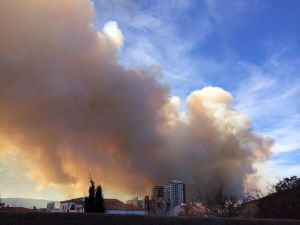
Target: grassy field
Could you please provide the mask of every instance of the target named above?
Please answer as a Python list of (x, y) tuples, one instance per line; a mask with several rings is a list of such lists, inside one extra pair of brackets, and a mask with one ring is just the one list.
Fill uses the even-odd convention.
[(147, 216), (119, 215), (112, 215), (90, 214), (63, 214), (59, 213), (55, 214), (33, 213), (0, 213), (0, 225), (215, 225), (219, 224), (222, 225), (288, 225), (286, 224), (296, 225), (296, 224), (300, 225), (300, 220), (270, 220), (238, 219), (207, 218), (185, 217), (169, 217)]

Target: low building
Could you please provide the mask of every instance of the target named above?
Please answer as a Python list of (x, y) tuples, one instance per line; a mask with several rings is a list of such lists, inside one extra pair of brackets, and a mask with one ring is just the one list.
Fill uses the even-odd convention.
[(84, 199), (82, 196), (81, 198), (77, 198), (63, 201), (60, 202), (60, 212), (74, 212), (79, 213), (84, 212)]
[(132, 199), (126, 201), (126, 205), (127, 204), (133, 205), (139, 208), (144, 208), (144, 200), (142, 200), (138, 199), (138, 196), (137, 196)]
[(47, 206), (45, 212), (49, 213), (52, 212), (60, 212), (60, 207), (59, 202), (49, 202), (48, 204), (47, 202)]
[(140, 215), (147, 215), (147, 210), (143, 209), (142, 207), (138, 207), (132, 204), (126, 204), (117, 199), (104, 199), (104, 204), (106, 209), (106, 213), (109, 214), (121, 214)]
[[(126, 204), (121, 201), (117, 199), (104, 199), (105, 210), (106, 209), (105, 213), (110, 214), (121, 214), (142, 215), (147, 215), (147, 210), (146, 210), (142, 207), (138, 207), (132, 204)], [(83, 198), (78, 198), (62, 201), (60, 203), (60, 212), (72, 212), (83, 213), (84, 211), (84, 198), (82, 197)], [(48, 207), (52, 207), (52, 205), (50, 206)]]

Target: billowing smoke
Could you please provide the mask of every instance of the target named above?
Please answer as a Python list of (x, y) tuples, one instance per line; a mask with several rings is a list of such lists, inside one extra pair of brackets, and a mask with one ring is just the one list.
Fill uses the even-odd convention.
[(219, 88), (209, 87), (191, 93), (187, 100), (187, 112), (181, 112), (178, 107), (180, 100), (169, 95), (168, 88), (160, 84), (153, 73), (139, 70), (127, 70), (117, 63), (118, 52), (123, 45), (123, 35), (115, 22), (108, 22), (99, 33), (92, 25), (94, 14), (93, 4), (88, 0), (0, 0), (0, 7), (0, 128), (1, 152), (11, 149), (23, 159), (31, 162), (30, 176), (43, 185), (53, 184), (64, 190), (71, 187), (66, 193), (72, 195), (82, 195), (86, 190), (89, 172), (102, 182), (106, 193), (133, 193), (144, 194), (156, 183), (161, 183), (173, 179), (181, 179), (190, 186), (197, 185), (205, 191), (218, 182), (226, 182), (232, 191), (242, 192), (246, 184), (247, 176), (255, 172), (252, 164), (258, 160), (264, 160), (270, 153), (272, 141), (255, 134), (251, 130), (251, 121), (245, 116), (231, 107), (232, 96), (227, 92)]

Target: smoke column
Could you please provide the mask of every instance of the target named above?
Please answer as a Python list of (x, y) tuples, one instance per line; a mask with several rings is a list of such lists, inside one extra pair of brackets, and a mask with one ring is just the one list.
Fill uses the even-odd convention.
[(82, 195), (87, 189), (89, 173), (101, 181), (105, 190), (114, 193), (132, 193), (145, 194), (153, 184), (175, 179), (183, 180), (190, 187), (197, 184), (204, 191), (221, 181), (227, 183), (232, 192), (242, 193), (246, 185), (247, 177), (256, 172), (252, 164), (259, 160), (265, 160), (270, 154), (273, 141), (253, 133), (250, 119), (231, 107), (232, 95), (221, 88), (208, 87), (192, 92), (182, 104), (187, 104), (187, 111), (182, 113), (179, 109), (180, 99), (170, 96), (168, 87), (161, 85), (154, 74), (139, 70), (127, 70), (117, 63), (118, 53), (125, 39), (116, 22), (107, 22), (101, 32), (92, 27), (95, 12), (90, 0), (0, 0), (0, 6), (0, 127), (1, 155), (10, 149), (17, 153), (20, 159), (30, 161), (31, 167), (27, 174), (42, 185), (54, 184), (68, 195)]

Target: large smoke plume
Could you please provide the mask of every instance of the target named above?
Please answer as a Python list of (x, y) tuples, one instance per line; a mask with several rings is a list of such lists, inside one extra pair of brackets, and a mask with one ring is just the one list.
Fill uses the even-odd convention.
[(241, 193), (246, 184), (247, 176), (255, 172), (252, 164), (258, 160), (264, 160), (270, 153), (272, 141), (253, 133), (250, 120), (245, 116), (231, 107), (232, 95), (220, 88), (208, 87), (191, 93), (187, 99), (187, 112), (182, 112), (178, 109), (179, 99), (170, 96), (167, 88), (159, 83), (154, 75), (146, 71), (125, 69), (117, 63), (118, 52), (123, 45), (123, 35), (115, 22), (108, 22), (99, 33), (92, 25), (94, 14), (93, 4), (88, 0), (0, 0), (0, 126), (1, 152), (12, 149), (23, 159), (31, 162), (30, 176), (44, 185), (53, 184), (62, 189), (72, 187), (67, 193), (73, 195), (79, 195), (85, 193), (89, 172), (100, 180), (107, 193), (146, 193), (153, 184), (160, 183), (173, 179), (181, 179), (190, 187), (196, 184), (203, 190), (207, 190), (218, 182), (227, 182), (231, 191)]

